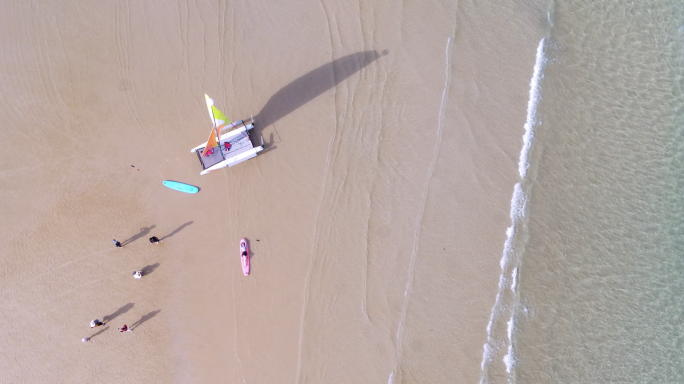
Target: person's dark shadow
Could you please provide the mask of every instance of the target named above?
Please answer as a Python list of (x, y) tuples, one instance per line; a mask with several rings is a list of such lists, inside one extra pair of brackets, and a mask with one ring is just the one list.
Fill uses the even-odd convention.
[(107, 322), (110, 321), (123, 314), (130, 310), (134, 305), (134, 303), (129, 303), (118, 309), (118, 310), (111, 314), (103, 317), (103, 322)]
[[(259, 140), (262, 130), (337, 85), (366, 66), (388, 53), (385, 49), (381, 54), (373, 50), (359, 52), (345, 56), (323, 65), (311, 71), (296, 79), (282, 88), (269, 99), (261, 110), (255, 117), (255, 136)], [(265, 143), (264, 150), (268, 148), (271, 144)]]
[(157, 315), (162, 310), (157, 310), (149, 313), (141, 317), (141, 319), (132, 324), (129, 328), (132, 329), (136, 328), (145, 322)]
[(122, 243), (122, 245), (126, 245), (142, 237), (146, 236), (151, 232), (149, 231), (157, 226), (155, 225), (151, 225), (153, 226), (141, 228), (139, 233), (126, 240)]
[(161, 238), (160, 240), (164, 240), (171, 237), (179, 232), (187, 226), (188, 226), (194, 223), (194, 221), (190, 221), (183, 224), (179, 227), (173, 231), (169, 234)]
[(92, 339), (92, 338), (101, 334), (110, 328), (109, 327), (108, 325), (106, 328), (104, 328), (101, 330), (90, 336), (89, 338)]
[(142, 268), (142, 272), (143, 276), (145, 276), (152, 273), (160, 264), (158, 263), (154, 263), (156, 264), (148, 265)]

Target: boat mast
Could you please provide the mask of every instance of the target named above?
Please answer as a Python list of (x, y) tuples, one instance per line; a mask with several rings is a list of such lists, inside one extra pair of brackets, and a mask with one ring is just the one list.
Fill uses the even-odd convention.
[(205, 94), (206, 103), (211, 116), (213, 125), (212, 128), (212, 133), (207, 141), (204, 151), (202, 152), (202, 156), (206, 156), (207, 153), (211, 148), (208, 147), (211, 145), (213, 149), (213, 145), (220, 146), (220, 139), (218, 135), (218, 131), (215, 116), (213, 110), (214, 101), (209, 96)]
[(213, 110), (213, 102), (212, 104), (212, 108), (210, 108), (211, 113), (212, 117), (213, 125), (215, 131), (217, 144), (220, 146), (221, 145), (220, 140), (220, 138), (214, 115)]

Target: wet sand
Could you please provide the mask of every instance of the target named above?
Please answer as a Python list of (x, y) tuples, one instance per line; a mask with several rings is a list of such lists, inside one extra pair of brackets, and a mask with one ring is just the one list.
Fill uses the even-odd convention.
[[(492, 8), (478, 4), (355, 4), (301, 1), (296, 4), (175, 4), (171, 7), (149, 2), (84, 5), (74, 2), (31, 7), (21, 2), (5, 2), (0, 13), (0, 81), (2, 85), (1, 180), (0, 318), (6, 328), (0, 340), (0, 382), (138, 382), (478, 382), (488, 320), (497, 290), (499, 267), (522, 136), (529, 83), (539, 31), (539, 10), (505, 2)], [(266, 149), (254, 160), (200, 177), (201, 165), (189, 150), (207, 138), (210, 124), (202, 94), (207, 93), (230, 119), (255, 117), (255, 137), (263, 137)], [(252, 275), (242, 276), (237, 243), (244, 236), (250, 241)], [(199, 186), (198, 195), (181, 194), (161, 186), (168, 179)], [(111, 320), (103, 329), (88, 329), (90, 319)], [(116, 328), (138, 322), (132, 333), (117, 333)], [(149, 273), (137, 281), (130, 274), (146, 266)], [(130, 240), (123, 249), (116, 249), (110, 239)], [(165, 240), (157, 246), (147, 241), (153, 234)]]

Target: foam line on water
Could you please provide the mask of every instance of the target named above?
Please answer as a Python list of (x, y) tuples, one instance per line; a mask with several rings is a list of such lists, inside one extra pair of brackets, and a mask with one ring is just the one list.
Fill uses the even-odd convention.
[(529, 151), (531, 147), (534, 136), (534, 127), (537, 123), (537, 107), (539, 103), (541, 86), (540, 83), (543, 76), (543, 72), (546, 62), (546, 58), (543, 51), (545, 39), (542, 39), (538, 46), (536, 54), (536, 61), (533, 76), (530, 85), (529, 97), (527, 111), (527, 117), (525, 125), (525, 133), (523, 137), (523, 147), (520, 154), (519, 167), (520, 178), (525, 179), (526, 174), (529, 167)]
[(514, 327), (515, 318), (513, 314), (507, 324), (508, 348), (508, 353), (504, 356), (503, 361), (506, 367), (506, 372), (510, 375), (515, 364), (515, 359), (512, 338)]
[(516, 293), (517, 281), (518, 266), (517, 268), (516, 266), (513, 270), (511, 278), (511, 290), (515, 293)]
[[(514, 308), (516, 303), (516, 292), (518, 276), (518, 269), (522, 253), (522, 249), (515, 249), (516, 239), (524, 229), (524, 225), (527, 208), (527, 197), (523, 187), (530, 164), (529, 159), (534, 137), (534, 129), (539, 123), (537, 115), (537, 110), (541, 97), (541, 81), (544, 75), (544, 70), (547, 60), (544, 53), (545, 39), (541, 39), (536, 51), (536, 58), (530, 85), (529, 97), (527, 109), (527, 118), (524, 126), (523, 143), (520, 154), (518, 169), (521, 181), (515, 184), (511, 200), (510, 216), (511, 226), (506, 229), (507, 237), (504, 244), (503, 254), (500, 262), (501, 274), (499, 281), (499, 288), (487, 327), (487, 341), (483, 347), (483, 352), (481, 384), (490, 383), (488, 372), (494, 370), (497, 356), (501, 358), (510, 379), (516, 361), (514, 352), (513, 339), (515, 328)], [(508, 318), (505, 335), (501, 329), (503, 319)], [(502, 358), (500, 354), (504, 350), (508, 351)]]
[(515, 364), (515, 358), (513, 350), (513, 345), (509, 343), (508, 349), (508, 353), (504, 356), (503, 360), (506, 367), (507, 374), (511, 374), (513, 368)]

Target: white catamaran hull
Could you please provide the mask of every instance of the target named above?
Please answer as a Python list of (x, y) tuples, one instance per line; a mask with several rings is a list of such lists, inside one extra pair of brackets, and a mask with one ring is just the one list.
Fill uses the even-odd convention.
[(200, 175), (204, 175), (213, 171), (226, 167), (230, 167), (242, 162), (250, 159), (256, 157), (259, 151), (263, 150), (263, 147), (259, 146), (252, 149), (239, 155), (225, 160), (201, 172)]

